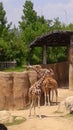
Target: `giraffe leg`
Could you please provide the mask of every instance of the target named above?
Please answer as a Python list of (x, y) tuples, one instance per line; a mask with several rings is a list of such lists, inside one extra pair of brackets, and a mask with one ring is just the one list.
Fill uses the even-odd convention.
[(53, 102), (54, 94), (54, 90), (53, 89), (51, 90), (52, 94), (52, 104)]
[(39, 112), (39, 116), (41, 119), (40, 107), (40, 96), (38, 96), (38, 104)]
[(46, 92), (44, 93), (45, 99), (45, 107), (47, 105), (46, 96), (47, 98)]
[(33, 100), (30, 105), (29, 113), (29, 117), (31, 117), (31, 112), (33, 105)]
[(49, 97), (48, 101), (49, 101), (51, 105), (51, 89), (48, 90)]
[(50, 106), (49, 95), (50, 94), (47, 94), (48, 104), (48, 106)]
[(56, 106), (58, 103), (58, 93), (57, 89), (55, 90), (56, 96)]
[(33, 105), (34, 113), (34, 117), (36, 117), (35, 104), (36, 106), (36, 99), (34, 99)]

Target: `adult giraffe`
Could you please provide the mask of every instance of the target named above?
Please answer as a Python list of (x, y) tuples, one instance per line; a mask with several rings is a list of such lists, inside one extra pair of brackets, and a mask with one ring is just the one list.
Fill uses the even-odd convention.
[[(58, 103), (58, 91), (57, 88), (58, 88), (58, 84), (57, 81), (51, 77), (47, 77), (44, 79), (42, 88), (44, 91), (46, 91), (46, 94), (49, 91), (50, 94), (50, 89), (52, 91), (52, 102), (53, 102), (54, 92), (55, 91), (55, 96), (56, 96), (56, 104)], [(45, 100), (47, 100), (45, 95)], [(44, 86), (45, 86), (45, 87)], [(45, 89), (45, 90), (44, 89)], [(45, 104), (46, 105), (46, 104)]]
[[(43, 74), (41, 78), (32, 85), (29, 89), (28, 96), (29, 96), (30, 108), (29, 116), (31, 116), (31, 110), (33, 106), (34, 108), (34, 117), (36, 115), (35, 110), (36, 101), (38, 98), (38, 104), (39, 110), (40, 112), (40, 103), (41, 91), (41, 87), (43, 82), (47, 75), (51, 75), (51, 74), (50, 70), (48, 70), (46, 69)], [(39, 117), (41, 117), (41, 114), (39, 113)]]

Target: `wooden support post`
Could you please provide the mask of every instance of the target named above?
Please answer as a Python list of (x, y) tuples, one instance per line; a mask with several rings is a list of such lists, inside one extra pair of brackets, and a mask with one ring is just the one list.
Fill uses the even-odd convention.
[(47, 64), (46, 53), (46, 45), (43, 45), (42, 51), (43, 55), (43, 63), (44, 65)]
[(69, 57), (69, 89), (72, 90), (73, 90), (73, 35), (71, 38), (70, 44)]

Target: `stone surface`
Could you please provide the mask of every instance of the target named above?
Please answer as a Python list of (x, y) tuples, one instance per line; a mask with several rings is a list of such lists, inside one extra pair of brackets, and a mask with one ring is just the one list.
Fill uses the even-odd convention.
[(1, 111), (3, 109), (11, 109), (13, 106), (13, 73), (7, 72), (0, 72), (0, 107)]
[(58, 111), (59, 112), (72, 113), (73, 111), (73, 96), (70, 96), (68, 97), (59, 104)]
[(14, 108), (17, 109), (23, 109), (26, 104), (28, 101), (28, 92), (30, 85), (28, 74), (27, 72), (15, 72), (14, 75), (14, 81), (13, 88), (14, 102)]
[(0, 123), (12, 123), (13, 121), (13, 117), (9, 111), (3, 110), (4, 111), (0, 111)]

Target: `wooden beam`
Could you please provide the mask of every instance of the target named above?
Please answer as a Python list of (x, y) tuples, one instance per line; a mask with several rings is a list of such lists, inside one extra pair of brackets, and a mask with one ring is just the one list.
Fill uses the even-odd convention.
[(70, 45), (69, 56), (69, 89), (72, 90), (73, 90), (73, 36), (72, 36), (70, 41)]
[(46, 45), (44, 44), (42, 48), (43, 60), (43, 64), (47, 64), (46, 51)]

